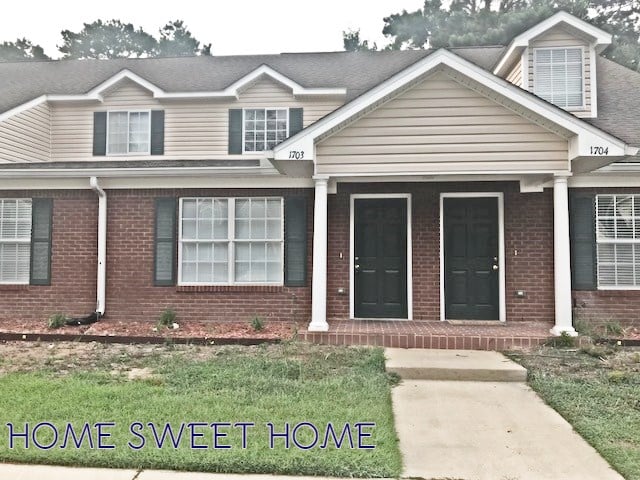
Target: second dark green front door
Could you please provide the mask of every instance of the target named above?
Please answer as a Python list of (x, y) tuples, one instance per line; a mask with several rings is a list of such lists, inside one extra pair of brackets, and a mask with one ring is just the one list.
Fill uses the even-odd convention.
[(407, 199), (355, 199), (354, 206), (354, 312), (357, 318), (407, 318)]
[(445, 308), (445, 318), (449, 320), (459, 319), (474, 320), (499, 320), (499, 266), (498, 241), (499, 237), (498, 222), (498, 199), (494, 198), (484, 198), (447, 198), (443, 200)]

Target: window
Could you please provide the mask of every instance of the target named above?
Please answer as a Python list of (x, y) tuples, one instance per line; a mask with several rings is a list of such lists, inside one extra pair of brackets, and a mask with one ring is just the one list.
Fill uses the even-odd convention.
[(32, 211), (32, 201), (28, 199), (0, 199), (0, 284), (29, 284), (30, 268), (31, 233)]
[(181, 284), (282, 284), (283, 278), (283, 198), (278, 198), (181, 198), (179, 259)]
[(131, 112), (108, 112), (107, 133), (107, 154), (111, 155), (132, 154), (150, 154), (150, 112), (147, 111)]
[(640, 287), (640, 195), (596, 195), (596, 230), (598, 287)]
[(534, 93), (544, 99), (560, 107), (571, 108), (578, 108), (583, 107), (583, 48), (540, 48), (534, 50)]
[(243, 122), (244, 128), (244, 152), (260, 152), (271, 149), (276, 145), (285, 140), (288, 136), (288, 109), (245, 109)]

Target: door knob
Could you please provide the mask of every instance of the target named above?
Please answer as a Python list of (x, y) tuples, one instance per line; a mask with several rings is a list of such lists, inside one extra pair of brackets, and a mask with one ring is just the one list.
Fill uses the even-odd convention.
[(499, 266), (495, 264), (492, 266), (492, 270), (497, 271), (499, 268)]
[(360, 266), (359, 264), (355, 264), (354, 267), (354, 269), (356, 272), (360, 270)]

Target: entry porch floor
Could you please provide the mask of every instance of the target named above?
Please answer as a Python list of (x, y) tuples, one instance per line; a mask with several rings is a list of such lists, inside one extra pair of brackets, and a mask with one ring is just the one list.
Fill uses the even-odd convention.
[(551, 337), (550, 330), (554, 323), (521, 321), (507, 322), (493, 325), (481, 324), (468, 324), (461, 325), (438, 321), (372, 320), (339, 320), (329, 322), (329, 332), (308, 332), (304, 326), (298, 332), (299, 338), (310, 342), (335, 345), (367, 345), (397, 348), (425, 348), (491, 350), (504, 350), (533, 347), (542, 344)]

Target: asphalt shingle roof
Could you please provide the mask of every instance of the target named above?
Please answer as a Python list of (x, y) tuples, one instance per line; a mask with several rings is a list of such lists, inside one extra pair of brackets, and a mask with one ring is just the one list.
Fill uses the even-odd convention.
[[(347, 88), (347, 102), (362, 94), (408, 66), (432, 53), (429, 49), (407, 51), (294, 53), (270, 55), (191, 57), (152, 59), (66, 60), (39, 62), (0, 63), (0, 113), (15, 107), (44, 94), (80, 94), (85, 93), (126, 68), (168, 92), (189, 92), (221, 90), (264, 64), (305, 87)], [(640, 145), (640, 74), (601, 57), (597, 58), (598, 106), (598, 117), (586, 121), (634, 146)], [(505, 50), (505, 46), (452, 48), (451, 51), (490, 72)]]

